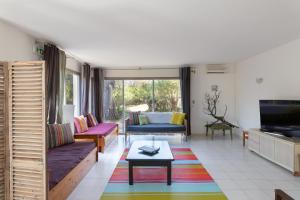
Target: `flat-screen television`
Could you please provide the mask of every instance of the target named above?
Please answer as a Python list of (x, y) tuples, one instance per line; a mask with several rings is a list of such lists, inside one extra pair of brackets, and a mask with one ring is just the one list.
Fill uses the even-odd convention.
[(260, 110), (260, 114), (261, 130), (268, 132), (273, 132), (284, 135), (288, 137), (296, 137), (300, 138), (300, 101), (296, 100), (260, 100), (259, 102)]

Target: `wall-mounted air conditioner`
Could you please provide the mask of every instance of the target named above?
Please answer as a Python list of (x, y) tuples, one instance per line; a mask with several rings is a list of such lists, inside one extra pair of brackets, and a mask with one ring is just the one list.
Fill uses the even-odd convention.
[(229, 72), (229, 67), (225, 64), (207, 64), (206, 67), (206, 73), (209, 74), (223, 74)]

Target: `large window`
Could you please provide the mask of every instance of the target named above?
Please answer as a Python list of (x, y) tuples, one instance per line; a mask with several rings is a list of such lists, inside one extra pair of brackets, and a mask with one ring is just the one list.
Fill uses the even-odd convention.
[(74, 105), (75, 109), (75, 115), (80, 115), (80, 94), (79, 96), (80, 88), (80, 74), (78, 73), (67, 70), (66, 72), (65, 79), (65, 104), (70, 105)]
[(105, 80), (104, 89), (104, 117), (105, 121), (113, 121), (119, 123), (120, 130), (123, 130), (124, 117), (125, 119), (128, 115), (128, 112), (139, 111), (145, 111), (149, 112), (153, 111), (164, 112), (180, 111), (182, 108), (181, 104), (180, 81), (177, 79), (169, 80), (168, 78), (163, 80)]
[(124, 83), (124, 93), (125, 107), (125, 111), (129, 112), (140, 111), (152, 111), (153, 109), (153, 85), (151, 80), (125, 80)]
[(154, 110), (159, 112), (180, 111), (181, 111), (182, 108), (181, 103), (180, 81), (178, 80), (154, 80)]
[(103, 107), (104, 111), (104, 120), (107, 121), (114, 122), (119, 124), (119, 129), (123, 131), (124, 102), (123, 104), (124, 99), (123, 92), (123, 81), (121, 80), (105, 80), (104, 83)]

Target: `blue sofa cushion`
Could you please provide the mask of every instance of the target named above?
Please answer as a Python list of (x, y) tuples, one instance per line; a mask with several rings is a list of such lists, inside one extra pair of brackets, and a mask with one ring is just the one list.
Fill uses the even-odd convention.
[(181, 125), (167, 124), (169, 123), (164, 124), (152, 123), (153, 124), (141, 125), (128, 125), (127, 130), (127, 131), (136, 132), (181, 132), (185, 131), (185, 126)]

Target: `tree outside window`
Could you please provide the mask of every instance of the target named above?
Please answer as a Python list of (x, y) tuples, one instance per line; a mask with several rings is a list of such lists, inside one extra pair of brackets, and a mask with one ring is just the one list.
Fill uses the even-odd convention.
[(80, 115), (80, 95), (79, 97), (80, 91), (80, 74), (75, 72), (70, 71), (66, 71), (65, 80), (65, 104), (68, 105), (74, 105), (74, 110), (76, 116)]
[(69, 73), (66, 73), (65, 80), (65, 100), (67, 105), (73, 105), (73, 74)]

